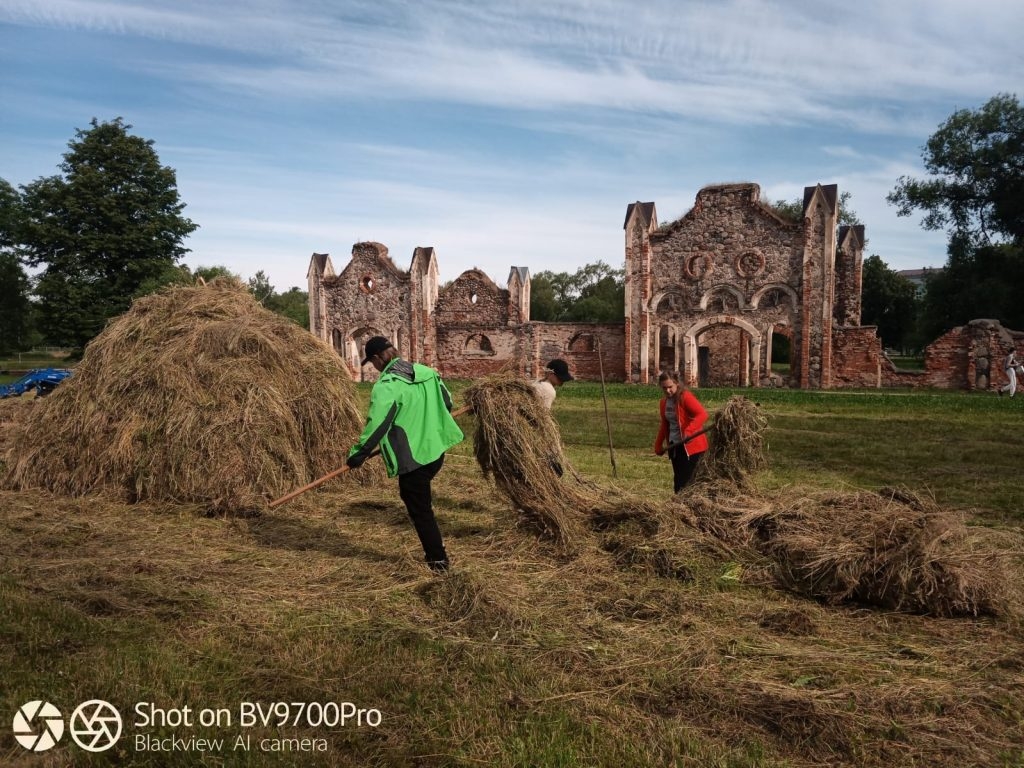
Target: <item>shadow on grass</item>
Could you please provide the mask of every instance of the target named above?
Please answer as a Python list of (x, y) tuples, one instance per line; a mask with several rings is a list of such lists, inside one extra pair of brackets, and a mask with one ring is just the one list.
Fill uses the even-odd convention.
[(335, 557), (350, 558), (358, 558), (378, 562), (388, 562), (394, 559), (391, 555), (354, 543), (349, 536), (345, 535), (329, 524), (315, 524), (300, 519), (264, 516), (247, 521), (249, 533), (262, 545), (269, 547), (299, 551), (319, 551)]

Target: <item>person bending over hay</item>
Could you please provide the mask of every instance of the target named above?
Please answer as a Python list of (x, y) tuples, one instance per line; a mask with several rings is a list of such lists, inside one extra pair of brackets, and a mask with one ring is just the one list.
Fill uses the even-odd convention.
[(478, 381), (464, 391), (466, 401), (476, 413), (475, 456), (485, 476), (491, 476), (497, 486), (523, 514), (526, 525), (542, 535), (552, 539), (568, 552), (575, 550), (581, 530), (577, 512), (589, 506), (588, 500), (560, 481), (564, 462), (561, 452), (561, 440), (558, 428), (550, 413), (535, 393), (531, 382), (521, 380), (509, 372), (499, 372)]
[[(74, 375), (18, 422), (10, 442), (3, 485), (12, 489), (43, 488), (65, 495), (106, 494), (133, 501), (153, 499), (202, 504), (216, 513), (245, 513), (260, 509), (270, 499), (345, 463), (346, 448), (359, 434), (363, 425), (353, 382), (342, 360), (329, 347), (292, 322), (263, 308), (237, 280), (218, 279), (205, 286), (174, 287), (136, 300), (127, 313), (113, 320), (87, 347)], [(382, 478), (382, 471), (377, 464), (356, 474), (362, 483)]]

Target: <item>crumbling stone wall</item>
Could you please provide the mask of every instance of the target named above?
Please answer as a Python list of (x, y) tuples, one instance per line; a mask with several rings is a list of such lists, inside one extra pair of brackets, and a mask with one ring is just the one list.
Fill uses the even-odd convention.
[(332, 345), (345, 360), (355, 380), (374, 380), (377, 375), (373, 368), (360, 366), (366, 341), (375, 334), (389, 337), (403, 357), (436, 366), (445, 377), (474, 378), (508, 368), (519, 371), (525, 377), (539, 377), (547, 361), (558, 356), (567, 360), (574, 375), (583, 380), (600, 380), (602, 366), (607, 381), (624, 381), (624, 338), (621, 324), (571, 323), (533, 323), (529, 317), (529, 270), (513, 266), (507, 288), (499, 288), (489, 276), (476, 269), (466, 271), (446, 287), (439, 288), (436, 254), (432, 248), (416, 248), (409, 272), (400, 271), (389, 258), (387, 248), (380, 243), (366, 242), (354, 245), (350, 262), (337, 275), (328, 254), (313, 254), (307, 276), (309, 284), (311, 331)]
[[(409, 271), (399, 270), (380, 242), (356, 243), (349, 263), (337, 275), (328, 254), (313, 254), (308, 273), (311, 331), (337, 349), (355, 379), (374, 379), (377, 372), (359, 365), (366, 340), (373, 335), (389, 336), (403, 357), (436, 366), (445, 376), (473, 378), (507, 368), (538, 378), (548, 359), (564, 357), (579, 380), (616, 381), (653, 383), (661, 370), (679, 370), (689, 386), (926, 387), (995, 390), (1007, 381), (1001, 365), (1012, 344), (1024, 349), (1024, 334), (1006, 330), (994, 320), (976, 320), (943, 336), (926, 349), (924, 371), (899, 371), (884, 355), (874, 327), (859, 326), (864, 227), (836, 227), (839, 194), (835, 185), (806, 187), (802, 222), (788, 221), (762, 202), (756, 183), (709, 186), (698, 192), (694, 207), (682, 218), (661, 228), (653, 202), (628, 205), (625, 224), (625, 323), (542, 323), (529, 320), (529, 270), (512, 266), (505, 289), (479, 270), (469, 270), (441, 289), (435, 249), (415, 248)], [(772, 337), (786, 336), (792, 365), (783, 375), (772, 371)]]
[(789, 221), (760, 200), (760, 187), (752, 183), (708, 186), (698, 192), (693, 208), (677, 221), (660, 228), (654, 203), (636, 203), (628, 206), (625, 224), (627, 373), (632, 382), (654, 381), (661, 370), (679, 370), (688, 385), (758, 385), (771, 377), (771, 336), (778, 331), (791, 338), (792, 371), (789, 377), (793, 386), (814, 388), (832, 386), (832, 335), (837, 313), (841, 322), (859, 321), (860, 279), (863, 227), (844, 233), (842, 259), (836, 268), (838, 193), (836, 185), (808, 187), (805, 192), (802, 222)]
[(833, 385), (837, 387), (875, 388), (881, 385), (883, 361), (890, 365), (884, 356), (874, 326), (847, 328), (843, 327), (835, 329), (833, 343), (833, 368), (834, 372)]
[(999, 321), (991, 319), (976, 319), (963, 326), (952, 329), (927, 347), (924, 356), (924, 371), (900, 371), (889, 361), (883, 366), (881, 385), (885, 387), (906, 387), (996, 391), (1007, 383), (1008, 379), (1004, 369), (1004, 360), (1011, 350), (1016, 349), (1019, 357), (1024, 349), (1024, 332), (1004, 328)]

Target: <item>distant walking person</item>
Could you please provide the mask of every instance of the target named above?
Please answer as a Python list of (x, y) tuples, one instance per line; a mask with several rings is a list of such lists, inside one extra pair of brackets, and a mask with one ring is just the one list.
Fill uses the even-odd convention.
[(431, 481), (443, 466), (445, 451), (463, 440), (464, 436), (451, 414), (453, 403), (449, 392), (437, 372), (428, 366), (402, 360), (393, 345), (384, 337), (376, 336), (368, 340), (362, 365), (369, 363), (382, 374), (373, 387), (366, 426), (349, 453), (347, 465), (353, 468), (360, 466), (379, 445), (389, 478), (398, 476), (399, 493), (419, 537), (428, 567), (435, 572), (447, 572), (450, 564), (433, 511)]
[(1004, 392), (1008, 392), (1011, 398), (1015, 396), (1017, 385), (1017, 369), (1020, 364), (1017, 359), (1015, 349), (1011, 349), (1011, 351), (1006, 358), (1005, 365), (1005, 369), (1008, 379), (1008, 384), (1002, 387), (999, 391), (1000, 397)]
[(709, 447), (706, 435), (693, 436), (701, 430), (709, 415), (693, 393), (679, 386), (679, 374), (664, 372), (659, 377), (659, 385), (665, 395), (660, 402), (660, 427), (654, 445), (654, 452), (659, 456), (664, 454), (667, 448), (673, 469), (674, 490), (676, 494), (690, 482), (703, 454)]

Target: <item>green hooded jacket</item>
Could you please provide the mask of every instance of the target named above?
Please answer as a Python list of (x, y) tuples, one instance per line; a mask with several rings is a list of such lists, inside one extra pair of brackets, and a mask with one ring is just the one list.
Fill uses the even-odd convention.
[(463, 440), (464, 435), (450, 413), (453, 404), (451, 395), (436, 371), (427, 366), (394, 358), (384, 369), (373, 387), (366, 425), (356, 444), (351, 449), (347, 457), (362, 463), (379, 446), (389, 478), (407, 473), (436, 460), (446, 451)]

